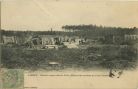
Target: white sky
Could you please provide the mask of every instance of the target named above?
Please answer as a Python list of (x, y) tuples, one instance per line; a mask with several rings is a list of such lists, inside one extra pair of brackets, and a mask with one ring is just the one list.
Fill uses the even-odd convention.
[(50, 30), (50, 28), (53, 28), (53, 30), (62, 30), (59, 28), (63, 25), (86, 24), (92, 24), (108, 26), (114, 26), (119, 27), (117, 26), (126, 27), (134, 27), (134, 26), (138, 27), (138, 1), (133, 2), (129, 1), (105, 1), (99, 0), (101, 1), (83, 0), (57, 0), (3, 0), (2, 3), (2, 27), (3, 29), (12, 30), (10, 29), (17, 30)]

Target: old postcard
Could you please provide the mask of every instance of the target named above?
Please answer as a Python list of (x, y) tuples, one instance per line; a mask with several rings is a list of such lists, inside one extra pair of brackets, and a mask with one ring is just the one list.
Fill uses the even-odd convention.
[(112, 0), (1, 0), (0, 3), (0, 89), (138, 89), (138, 1)]

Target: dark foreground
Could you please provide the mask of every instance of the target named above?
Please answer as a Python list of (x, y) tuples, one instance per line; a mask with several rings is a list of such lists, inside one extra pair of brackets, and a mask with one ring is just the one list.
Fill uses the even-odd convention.
[(132, 47), (126, 48), (122, 48), (115, 46), (94, 47), (92, 47), (85, 49), (65, 49), (67, 48), (56, 50), (52, 49), (38, 50), (32, 50), (21, 48), (12, 48), (3, 46), (2, 49), (2, 67), (7, 68), (18, 68), (30, 70), (35, 70), (42, 69), (49, 70), (58, 69), (56, 70), (69, 68), (73, 69), (74, 68), (80, 69), (84, 69), (99, 68), (107, 69), (111, 68), (124, 69), (132, 69), (136, 68), (137, 64), (137, 51), (135, 51)]

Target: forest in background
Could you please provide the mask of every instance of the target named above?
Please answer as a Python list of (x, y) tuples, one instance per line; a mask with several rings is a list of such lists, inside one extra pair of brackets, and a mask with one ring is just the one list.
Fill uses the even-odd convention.
[[(133, 48), (133, 45), (131, 45), (127, 48), (122, 48), (108, 45), (100, 47), (90, 47), (86, 49), (62, 49), (56, 50), (52, 49), (40, 50), (27, 50), (20, 47), (13, 47), (15, 48), (8, 47), (3, 45), (2, 50), (2, 65), (3, 67), (12, 68), (18, 68), (29, 69), (29, 68), (33, 69), (37, 69), (42, 68), (47, 69), (51, 68), (48, 65), (48, 61), (57, 61), (61, 62), (62, 66), (65, 68), (82, 68), (86, 69), (95, 67), (106, 68), (121, 68), (126, 69), (131, 68), (135, 68), (135, 66), (138, 66), (137, 63), (138, 56), (136, 51), (138, 51)], [(101, 36), (105, 36), (106, 38), (110, 38), (113, 36), (119, 36), (121, 37), (127, 34), (128, 35), (138, 35), (138, 28), (135, 27), (131, 28), (111, 27), (107, 27), (92, 25), (64, 25), (66, 26), (62, 26), (63, 31), (54, 31), (54, 29), (49, 31), (13, 31), (1, 30), (1, 35), (22, 37), (23, 38), (31, 35), (32, 36), (47, 35), (51, 35), (76, 36), (85, 37), (89, 39), (93, 39), (93, 38)], [(101, 54), (101, 57), (96, 56), (94, 55)], [(132, 44), (136, 44), (137, 43), (136, 41)], [(108, 41), (111, 39), (108, 39), (104, 41)], [(109, 42), (105, 42), (103, 45)]]
[(50, 30), (46, 31), (30, 31), (32, 30), (28, 31), (30, 30), (26, 31), (14, 31), (14, 29), (12, 30), (6, 30), (2, 29), (1, 32), (2, 35), (12, 36), (11, 35), (17, 36), (21, 36), (24, 35), (24, 36), (29, 34), (29, 35), (33, 34), (31, 35), (71, 35), (69, 36), (73, 35), (84, 36), (89, 37), (96, 36), (96, 35), (98, 36), (102, 35), (100, 36), (105, 35), (117, 35), (132, 34), (138, 34), (138, 28), (134, 27), (133, 28), (129, 28), (113, 27), (106, 27), (102, 26), (90, 25), (64, 25), (66, 26), (62, 26), (63, 31), (56, 31), (56, 29), (52, 29), (52, 27)]

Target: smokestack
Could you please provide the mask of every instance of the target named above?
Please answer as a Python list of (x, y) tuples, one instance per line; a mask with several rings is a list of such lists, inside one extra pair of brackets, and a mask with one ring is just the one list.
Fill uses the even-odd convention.
[[(0, 76), (2, 76), (1, 72), (2, 70), (1, 71), (2, 64), (1, 61), (2, 51), (1, 47), (2, 49), (1, 44), (2, 40), (1, 42), (2, 38), (1, 33), (1, 0), (0, 2)], [(2, 77), (0, 77), (0, 82), (1, 84), (0, 89), (2, 89)]]
[(1, 0), (0, 2), (0, 44), (2, 41), (2, 36), (1, 31), (2, 33), (1, 28)]

